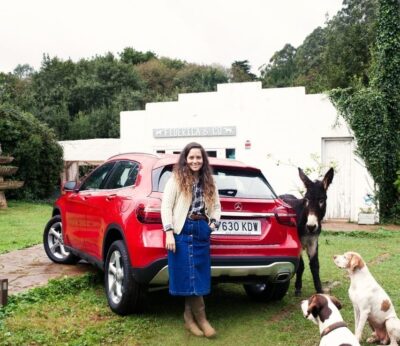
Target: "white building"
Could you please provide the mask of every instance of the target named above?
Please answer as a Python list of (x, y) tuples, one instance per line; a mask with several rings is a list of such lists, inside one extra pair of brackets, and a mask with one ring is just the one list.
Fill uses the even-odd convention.
[[(211, 156), (234, 158), (260, 168), (278, 194), (291, 193), (299, 196), (303, 187), (298, 175), (297, 167), (308, 169), (322, 168), (322, 175), (332, 164), (335, 168), (335, 176), (328, 192), (328, 206), (326, 218), (335, 218), (356, 221), (360, 208), (365, 208), (365, 197), (373, 192), (373, 182), (365, 168), (361, 159), (354, 154), (355, 142), (351, 132), (337, 113), (327, 96), (322, 94), (306, 95), (304, 87), (262, 89), (260, 82), (220, 84), (215, 92), (180, 94), (177, 102), (148, 103), (145, 110), (121, 112), (120, 121), (121, 139), (98, 139), (60, 142), (64, 150), (65, 169), (62, 180), (77, 180), (79, 165), (95, 165), (118, 153), (137, 151), (156, 153), (178, 153), (188, 142), (195, 141), (201, 143)], [(309, 177), (314, 179), (318, 178), (317, 174), (313, 174)]]
[[(317, 168), (319, 161), (324, 167), (323, 174), (332, 163), (336, 170), (333, 182), (328, 192), (328, 208), (326, 218), (338, 218), (356, 221), (359, 209), (365, 206), (364, 198), (368, 193), (372, 193), (373, 183), (362, 162), (354, 153), (355, 145), (353, 135), (342, 119), (337, 116), (336, 110), (326, 95), (320, 94), (306, 95), (304, 87), (262, 89), (260, 82), (219, 84), (216, 92), (180, 94), (177, 102), (148, 103), (144, 111), (131, 111), (121, 112), (121, 134), (119, 152), (141, 151), (155, 153), (168, 153), (179, 152), (188, 142), (195, 141), (201, 143), (212, 156), (233, 158), (261, 168), (267, 178), (278, 194), (286, 193), (299, 194), (302, 184), (298, 176), (297, 167), (308, 168)], [(312, 179), (318, 178), (312, 175)]]

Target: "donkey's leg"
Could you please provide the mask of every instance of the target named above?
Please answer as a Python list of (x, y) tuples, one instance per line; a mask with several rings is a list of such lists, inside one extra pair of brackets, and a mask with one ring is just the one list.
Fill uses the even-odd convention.
[(309, 261), (310, 268), (312, 275), (315, 289), (317, 293), (323, 293), (322, 288), (321, 280), (320, 279), (319, 272), (320, 268), (319, 268), (318, 247), (318, 238), (316, 238), (312, 245), (312, 246), (307, 249), (308, 250), (310, 249), (312, 251), (308, 251), (310, 262)]
[(299, 296), (301, 295), (302, 285), (302, 277), (304, 270), (304, 262), (301, 254), (300, 257), (299, 265), (296, 272), (295, 291), (295, 296)]

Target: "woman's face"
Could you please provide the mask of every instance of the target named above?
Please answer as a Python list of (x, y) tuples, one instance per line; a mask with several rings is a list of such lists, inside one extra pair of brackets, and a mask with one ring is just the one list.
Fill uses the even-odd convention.
[(192, 148), (189, 152), (187, 158), (186, 157), (187, 164), (193, 173), (198, 173), (201, 168), (203, 164), (203, 159), (201, 151), (199, 148)]

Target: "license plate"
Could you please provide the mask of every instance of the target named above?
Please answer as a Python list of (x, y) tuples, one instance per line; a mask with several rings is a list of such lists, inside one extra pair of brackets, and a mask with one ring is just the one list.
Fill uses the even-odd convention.
[(219, 229), (213, 232), (212, 234), (227, 235), (261, 235), (261, 221), (257, 220), (252, 220), (224, 219), (221, 220)]

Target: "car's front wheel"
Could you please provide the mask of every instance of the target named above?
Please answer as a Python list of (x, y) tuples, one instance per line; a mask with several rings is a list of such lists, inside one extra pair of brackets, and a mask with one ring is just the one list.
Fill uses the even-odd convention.
[(70, 252), (65, 249), (63, 240), (62, 229), (62, 223), (60, 215), (56, 215), (50, 219), (46, 226), (44, 230), (43, 237), (43, 242), (45, 251), (47, 255), (53, 262), (61, 264), (75, 264), (81, 259)]
[(253, 299), (259, 301), (275, 301), (283, 299), (287, 292), (290, 284), (290, 279), (289, 281), (276, 283), (270, 282), (254, 284), (244, 284), (244, 288), (248, 296)]
[(134, 280), (131, 270), (128, 253), (125, 245), (122, 240), (118, 240), (111, 245), (108, 251), (105, 264), (105, 290), (109, 305), (112, 311), (120, 315), (126, 315), (132, 312), (140, 311), (142, 307), (145, 293), (145, 288)]

